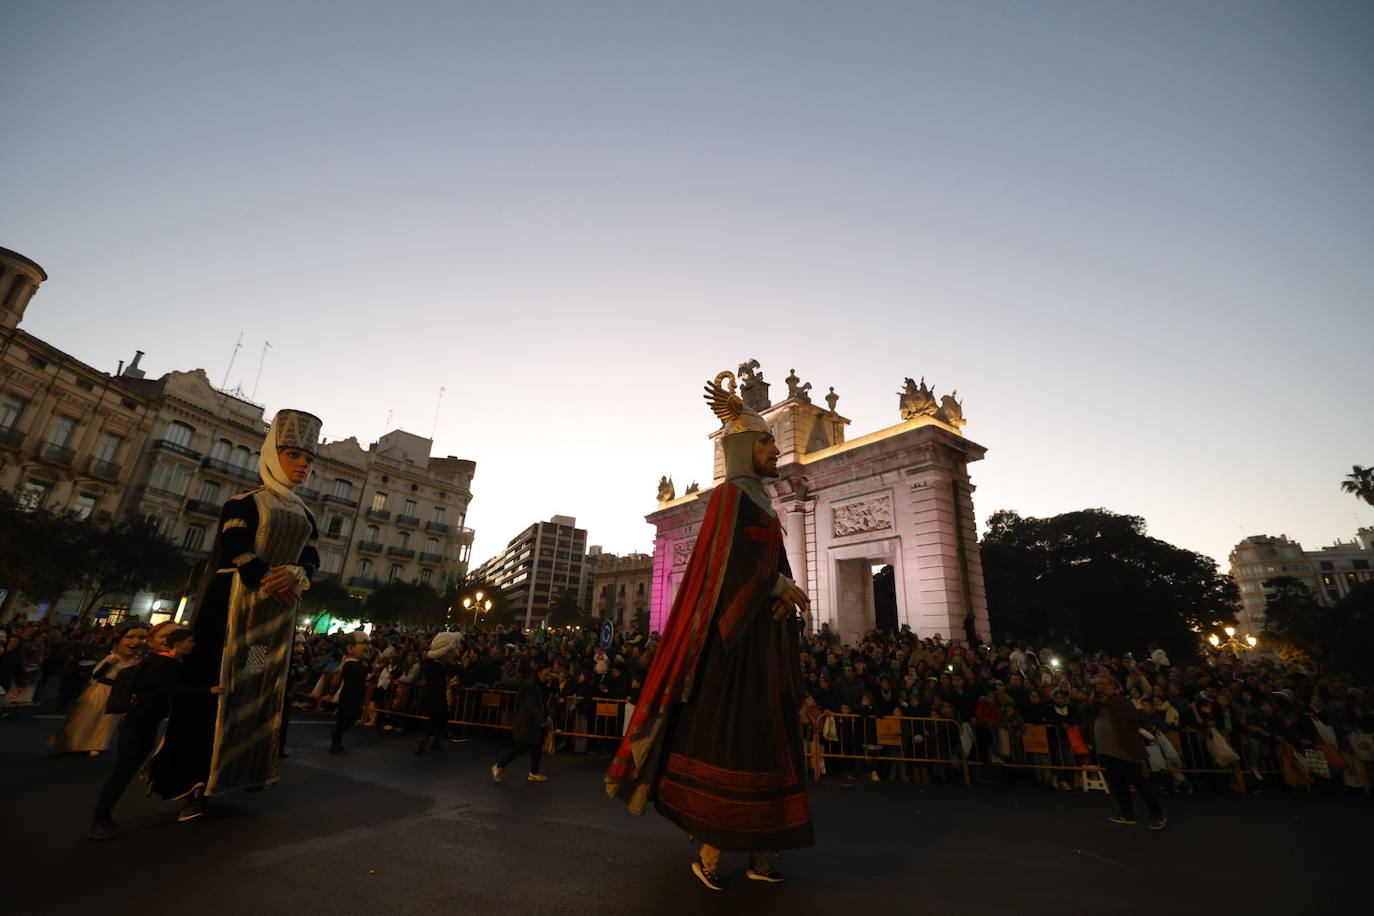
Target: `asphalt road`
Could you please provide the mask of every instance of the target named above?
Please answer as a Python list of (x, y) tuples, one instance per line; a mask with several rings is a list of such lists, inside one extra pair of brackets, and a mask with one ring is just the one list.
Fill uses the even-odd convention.
[(985, 784), (973, 788), (822, 781), (812, 792), (819, 845), (785, 854), (777, 865), (789, 880), (778, 887), (744, 880), (744, 856), (726, 854), (724, 893), (705, 890), (688, 871), (695, 850), (678, 830), (654, 813), (634, 818), (600, 791), (603, 756), (559, 754), (545, 762), (546, 784), (528, 783), (517, 760), (504, 784), (492, 784), (486, 771), (504, 746), (492, 739), (448, 745), (444, 754), (415, 757), (412, 739), (355, 727), (348, 754), (329, 755), (326, 723), (295, 720), (280, 784), (264, 792), (226, 795), (200, 822), (176, 823), (177, 804), (143, 796), (143, 783), (134, 782), (115, 814), (125, 832), (103, 844), (84, 839), (90, 810), (111, 759), (53, 754), (44, 744), (57, 719), (27, 717), (0, 721), (0, 912), (71, 914), (418, 914), (841, 913), (1076, 914), (1303, 914), (1367, 912), (1372, 803), (1363, 797), (1272, 794), (1256, 797), (1205, 795), (1166, 798), (1170, 826), (1162, 832), (1107, 824), (1107, 796)]

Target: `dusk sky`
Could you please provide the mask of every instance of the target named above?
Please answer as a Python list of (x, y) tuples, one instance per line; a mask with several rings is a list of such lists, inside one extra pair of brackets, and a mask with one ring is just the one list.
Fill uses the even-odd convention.
[(1367, 2), (650, 2), (43, 2), (5, 3), (0, 58), (0, 244), (34, 259), (50, 274), (20, 327), (107, 372), (142, 348), (148, 376), (201, 367), (220, 385), (241, 332), (244, 344), (227, 378), (269, 409), (304, 408), (323, 417), (326, 437), (373, 441), (392, 426), (435, 437), (435, 452), (477, 460), (471, 511), (478, 563), (535, 520), (571, 514), (610, 552), (650, 551), (657, 478), (710, 483), (713, 419), (699, 395), (705, 379), (757, 357), (777, 399), (791, 367), (821, 395), (833, 384), (852, 438), (896, 423), (902, 378), (924, 376), (940, 395), (956, 387), (985, 460), (971, 467), (979, 522), (1003, 507), (1039, 516), (1094, 506), (1145, 517), (1152, 535), (1220, 560), (1244, 534), (1288, 534), (1312, 550), (1374, 522), (1374, 510), (1338, 488), (1353, 464), (1374, 465), (1370, 351), (1374, 328), (1374, 5)]

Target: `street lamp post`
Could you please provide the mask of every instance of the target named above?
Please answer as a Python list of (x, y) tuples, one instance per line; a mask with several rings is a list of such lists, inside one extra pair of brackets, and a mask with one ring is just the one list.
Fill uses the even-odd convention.
[(1216, 633), (1209, 635), (1208, 640), (1212, 647), (1219, 652), (1230, 651), (1237, 659), (1242, 652), (1251, 650), (1257, 647), (1258, 639), (1252, 635), (1246, 635), (1243, 640), (1238, 640), (1235, 635), (1237, 630), (1231, 626), (1227, 626), (1222, 629), (1226, 637), (1224, 641)]
[(471, 610), (473, 613), (473, 627), (476, 628), (479, 614), (488, 612), (492, 609), (493, 605), (492, 601), (486, 598), (483, 591), (479, 590), (472, 596), (463, 598), (462, 605), (465, 610)]

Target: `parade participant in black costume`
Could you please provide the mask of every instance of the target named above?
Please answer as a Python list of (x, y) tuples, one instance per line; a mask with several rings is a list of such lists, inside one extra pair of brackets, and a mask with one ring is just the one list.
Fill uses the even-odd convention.
[(340, 669), (340, 685), (336, 707), (336, 722), (331, 734), (331, 753), (342, 753), (345, 749), (342, 742), (343, 734), (361, 718), (367, 673), (366, 657), (369, 649), (369, 642), (364, 632), (357, 631), (348, 635), (345, 647), (345, 657)]
[(122, 714), (119, 726), (114, 765), (99, 795), (88, 836), (93, 839), (109, 839), (115, 835), (116, 826), (112, 819), (113, 808), (156, 744), (159, 727), (175, 700), (191, 697), (207, 697), (221, 693), (219, 685), (207, 687), (188, 687), (181, 680), (182, 661), (196, 648), (192, 632), (168, 622), (152, 629), (148, 638), (149, 655), (142, 660), (132, 674), (130, 689), (130, 707)]
[(461, 635), (453, 632), (441, 632), (434, 637), (421, 667), (420, 677), (422, 682), (421, 711), (427, 716), (415, 753), (423, 756), (433, 750), (443, 750), (442, 739), (447, 735), (449, 716), (448, 693), (448, 680), (461, 643)]
[(175, 703), (164, 742), (150, 767), (153, 788), (167, 798), (186, 798), (180, 818), (188, 821), (203, 814), (203, 799), (238, 788), (258, 788), (276, 782), (284, 693), (287, 687), (296, 605), (319, 564), (315, 519), (295, 491), (311, 475), (321, 424), (312, 414), (284, 409), (275, 415), (261, 450), (258, 467), (263, 486), (231, 498), (224, 504), (216, 550), (195, 606), (192, 628), (201, 647), (183, 671), (188, 685), (222, 684), (225, 692), (216, 699), (186, 698)]

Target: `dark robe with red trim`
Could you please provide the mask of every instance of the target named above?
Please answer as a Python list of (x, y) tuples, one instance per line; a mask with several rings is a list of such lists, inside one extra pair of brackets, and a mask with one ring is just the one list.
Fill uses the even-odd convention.
[(763, 851), (808, 846), (814, 843), (799, 727), (800, 669), (794, 614), (774, 621), (772, 591), (780, 574), (789, 575), (779, 521), (728, 481), (712, 493), (703, 524), (625, 736), (606, 777), (608, 795), (622, 799), (634, 813), (642, 813), (651, 800), (659, 812), (698, 839), (722, 849)]

